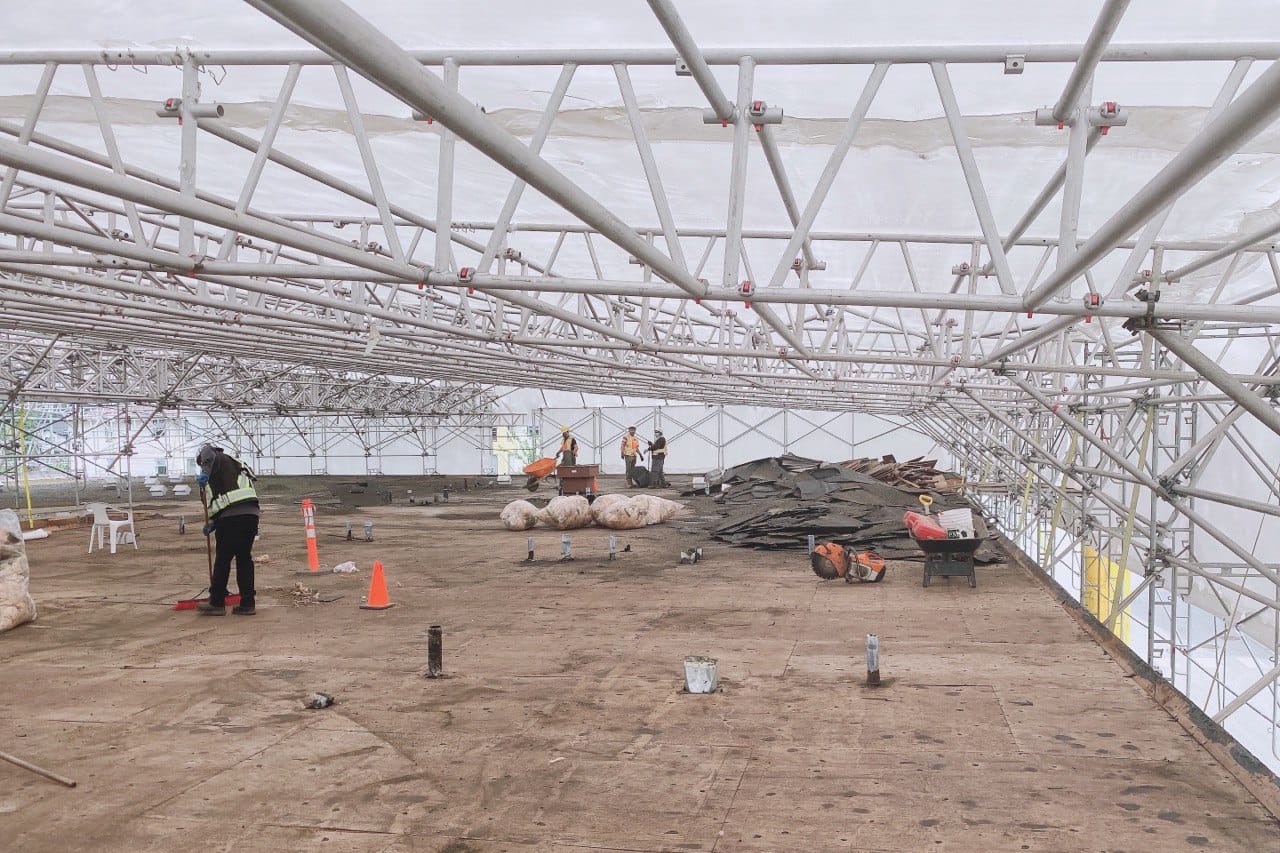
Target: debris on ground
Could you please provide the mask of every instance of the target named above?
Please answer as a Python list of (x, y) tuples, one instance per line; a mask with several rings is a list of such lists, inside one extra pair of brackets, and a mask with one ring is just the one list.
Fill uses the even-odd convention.
[[(903, 489), (839, 464), (828, 463), (788, 454), (755, 460), (707, 476), (713, 495), (700, 500), (718, 507), (722, 521), (713, 527), (711, 536), (731, 544), (760, 549), (806, 549), (809, 535), (856, 551), (871, 550), (887, 560), (923, 560), (923, 556), (903, 522), (904, 510), (919, 509), (919, 488)], [(949, 482), (955, 477), (935, 470), (931, 463), (918, 463), (918, 467), (893, 469), (922, 481), (927, 470)], [(954, 491), (937, 494), (936, 509), (969, 507)], [(979, 561), (994, 562), (1000, 557), (989, 550), (978, 555)], [(889, 477), (892, 471), (885, 467), (879, 473)], [(692, 490), (685, 495), (695, 498), (700, 494)]]
[(354, 561), (347, 561), (333, 567), (332, 572), (346, 574), (358, 572), (358, 568)]
[(891, 453), (878, 459), (867, 457), (840, 462), (840, 466), (848, 470), (870, 476), (879, 481), (908, 491), (927, 492), (943, 495), (963, 494), (965, 481), (962, 476), (953, 473), (936, 470), (936, 460), (929, 460), (919, 457), (899, 463)]
[(263, 595), (270, 595), (277, 599), (291, 601), (293, 606), (308, 606), (323, 603), (330, 603), (343, 597), (339, 596), (332, 598), (321, 598), (318, 590), (310, 588), (301, 582), (295, 582), (292, 587), (273, 587), (261, 588), (257, 591)]
[(334, 696), (321, 692), (313, 692), (309, 698), (304, 703), (304, 708), (309, 709), (323, 709), (332, 706), (335, 702)]
[(294, 600), (294, 606), (303, 606), (319, 602), (319, 591), (306, 586), (300, 582), (295, 582), (294, 587), (289, 591)]

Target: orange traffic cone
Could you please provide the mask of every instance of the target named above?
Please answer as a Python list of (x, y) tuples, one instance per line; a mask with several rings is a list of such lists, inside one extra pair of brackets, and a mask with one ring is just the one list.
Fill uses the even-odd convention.
[(384, 610), (393, 606), (389, 599), (382, 563), (375, 561), (374, 565), (367, 599), (365, 604), (360, 605), (360, 609), (373, 610)]

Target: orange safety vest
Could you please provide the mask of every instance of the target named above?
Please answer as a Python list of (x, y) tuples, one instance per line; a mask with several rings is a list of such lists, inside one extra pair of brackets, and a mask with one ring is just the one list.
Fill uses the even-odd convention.
[(623, 436), (622, 447), (622, 454), (625, 456), (636, 456), (640, 447), (639, 437), (628, 434)]
[(561, 453), (569, 452), (573, 452), (576, 446), (576, 440), (571, 436), (565, 436), (562, 440), (560, 448)]

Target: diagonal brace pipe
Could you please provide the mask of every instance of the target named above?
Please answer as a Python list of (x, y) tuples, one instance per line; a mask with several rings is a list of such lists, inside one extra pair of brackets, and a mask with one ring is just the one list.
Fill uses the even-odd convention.
[(250, 5), (327, 52), (409, 106), (429, 115), (474, 147), (591, 226), (607, 238), (695, 297), (701, 298), (707, 287), (681, 268), (544, 159), (531, 154), (527, 147), (427, 70), (395, 42), (339, 0), (246, 0)]
[(1193, 138), (1181, 152), (1090, 237), (1069, 260), (1026, 296), (1024, 303), (1028, 311), (1038, 308), (1104, 256), (1136, 229), (1171, 204), (1185, 192), (1268, 126), (1280, 111), (1280, 61), (1272, 65), (1214, 121)]

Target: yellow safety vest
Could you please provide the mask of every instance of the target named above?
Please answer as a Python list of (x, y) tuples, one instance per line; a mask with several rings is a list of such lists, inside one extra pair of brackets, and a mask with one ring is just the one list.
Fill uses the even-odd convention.
[(562, 439), (562, 443), (560, 449), (561, 452), (571, 452), (577, 441), (571, 436), (567, 436)]
[(628, 434), (623, 437), (622, 452), (624, 456), (634, 456), (638, 453), (640, 446), (640, 442), (638, 436), (632, 436)]
[(252, 478), (248, 475), (243, 467), (238, 477), (236, 488), (215, 497), (214, 498), (211, 486), (207, 484), (204, 488), (205, 495), (208, 505), (210, 516), (214, 516), (231, 506), (251, 500), (258, 500), (258, 496), (254, 487)]

